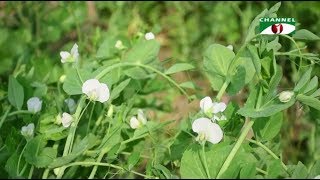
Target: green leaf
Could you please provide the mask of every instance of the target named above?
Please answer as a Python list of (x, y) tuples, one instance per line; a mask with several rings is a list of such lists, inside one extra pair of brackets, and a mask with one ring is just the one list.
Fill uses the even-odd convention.
[(305, 165), (299, 161), (297, 165), (294, 165), (288, 166), (288, 171), (291, 175), (291, 178), (302, 179), (303, 179), (307, 178), (308, 174), (308, 171)]
[(99, 47), (97, 51), (97, 53), (96, 57), (99, 58), (111, 58), (116, 54), (114, 53), (118, 50), (115, 48), (116, 41), (117, 40), (113, 37), (108, 36), (102, 43)]
[(268, 175), (265, 177), (270, 179), (273, 178), (278, 178), (281, 174), (283, 170), (283, 167), (281, 165), (281, 161), (279, 160), (272, 160), (270, 164), (268, 164), (268, 170), (267, 168)]
[(148, 64), (155, 60), (158, 54), (160, 48), (160, 44), (155, 40), (143, 40), (134, 45), (130, 51), (126, 54), (124, 58), (124, 62), (135, 62), (143, 64)]
[(240, 91), (243, 87), (245, 84), (246, 71), (244, 67), (243, 66), (239, 66), (236, 71), (236, 72), (231, 78), (231, 82), (227, 89), (228, 94), (233, 95), (234, 95)]
[[(13, 177), (13, 178), (18, 176), (17, 170), (18, 160), (19, 162), (19, 157), (17, 152), (13, 152), (11, 156), (8, 159), (5, 165), (5, 169), (7, 173), (8, 171), (9, 176)], [(25, 164), (21, 162), (20, 161), (20, 165), (19, 169), (20, 168), (19, 172), (21, 171), (22, 167)], [(23, 158), (20, 160), (23, 161)]]
[(294, 35), (293, 36), (294, 39), (307, 40), (313, 41), (314, 40), (320, 40), (320, 38), (316, 35), (309, 31), (305, 29), (301, 29), (301, 30), (296, 31)]
[(319, 174), (320, 170), (320, 162), (318, 159), (312, 167), (309, 173), (308, 178), (308, 179), (312, 179), (319, 175), (320, 173)]
[(19, 111), (21, 109), (23, 104), (24, 98), (24, 92), (23, 87), (13, 76), (9, 76), (8, 94), (8, 99), (12, 106), (16, 107)]
[(320, 96), (320, 89), (316, 90), (312, 95), (311, 93), (310, 97), (316, 97)]
[(24, 154), (25, 160), (29, 163), (34, 165), (39, 168), (47, 167), (56, 157), (57, 153), (57, 150), (50, 147), (45, 147), (47, 142), (46, 141), (42, 136), (38, 136), (34, 138), (27, 143), (26, 148)]
[(188, 70), (193, 69), (194, 69), (194, 66), (190, 64), (186, 63), (177, 63), (179, 64), (175, 64), (172, 66), (167, 70), (165, 72), (166, 75), (173, 74), (179, 72)]
[(266, 47), (267, 51), (274, 50), (272, 51), (276, 52), (281, 48), (281, 44), (279, 42), (279, 36), (277, 36), (274, 40), (268, 43), (267, 43)]
[(164, 175), (166, 179), (172, 179), (172, 175), (168, 169), (162, 165), (161, 164), (157, 164), (153, 167), (161, 171), (163, 175)]
[(226, 47), (219, 44), (213, 44), (208, 47), (204, 54), (204, 56), (203, 65), (209, 80), (214, 91), (215, 90), (219, 90), (222, 86), (227, 77), (228, 73), (228, 69), (232, 60), (235, 56), (234, 52), (229, 49)]
[(76, 144), (75, 145), (71, 153), (66, 156), (55, 158), (49, 166), (50, 168), (54, 168), (62, 166), (69, 163), (79, 156), (86, 150), (90, 149), (96, 145), (98, 139), (97, 138), (97, 137), (91, 134), (90, 134), (87, 136), (78, 143)]
[[(69, 69), (71, 70), (67, 73), (65, 81), (63, 85), (63, 88), (65, 92), (69, 95), (73, 95), (82, 94), (82, 87), (84, 81), (94, 77), (93, 73), (92, 73), (87, 69), (79, 69), (79, 75), (78, 74), (76, 70), (77, 69)], [(80, 75), (83, 81), (82, 83), (79, 76)]]
[(295, 87), (293, 91), (295, 92), (299, 92), (309, 81), (311, 76), (312, 68), (311, 66), (303, 75), (298, 82)]
[(264, 141), (268, 141), (274, 138), (280, 131), (282, 125), (283, 119), (283, 114), (280, 112), (276, 114), (269, 117), (260, 118), (256, 119), (254, 124), (253, 126), (253, 130), (256, 135)]
[(172, 161), (176, 160), (180, 160), (183, 154), (183, 153), (187, 148), (193, 140), (191, 136), (187, 133), (183, 131), (181, 131), (176, 137), (173, 143), (170, 147), (170, 156), (169, 156)]
[(250, 162), (252, 163), (248, 163), (245, 167), (244, 165), (240, 171), (240, 179), (253, 179), (255, 177), (256, 173), (256, 163), (254, 162)]
[(140, 152), (134, 152), (129, 156), (128, 161), (128, 169), (130, 170), (139, 162), (140, 158)]
[(248, 49), (251, 56), (251, 59), (252, 61), (257, 74), (260, 74), (261, 70), (261, 61), (258, 55), (257, 48), (254, 46), (249, 44), (248, 46), (247, 44), (247, 49)]
[(188, 82), (184, 82), (178, 85), (180, 86), (180, 87), (192, 89), (196, 89), (196, 85), (191, 81), (186, 81)]
[(125, 88), (130, 82), (131, 79), (129, 79), (131, 78), (127, 79), (124, 81), (123, 81), (114, 88), (112, 90), (110, 98), (112, 100), (116, 99)]
[[(203, 178), (201, 179), (208, 178), (204, 167), (202, 163), (202, 149), (200, 144), (196, 143), (191, 146), (184, 152), (181, 161), (181, 165), (180, 170), (181, 178), (188, 178), (188, 179), (192, 178), (196, 179)], [(212, 145), (205, 149), (206, 160), (211, 178), (215, 178), (224, 162), (227, 157), (232, 149), (233, 145), (227, 142), (223, 142), (218, 144)], [(250, 154), (245, 152), (243, 146), (238, 152), (229, 167), (227, 171), (223, 174), (222, 174), (221, 178), (236, 178), (241, 168), (247, 164), (247, 163), (254, 162), (255, 158)]]
[(320, 100), (317, 99), (313, 97), (304, 95), (303, 94), (299, 94), (298, 96), (297, 94), (297, 100), (306, 105), (314, 108), (320, 111)]
[(124, 70), (124, 73), (128, 76), (134, 79), (145, 79), (150, 77), (150, 76), (146, 71), (146, 70), (140, 67), (135, 67), (131, 68)]
[(316, 76), (314, 76), (307, 85), (303, 92), (305, 94), (310, 93), (308, 92), (313, 92), (318, 86), (318, 77)]
[(271, 103), (263, 105), (263, 106), (258, 109), (252, 108), (246, 106), (242, 108), (238, 111), (239, 114), (246, 117), (256, 118), (261, 117), (267, 117), (275, 114), (292, 106), (295, 102), (295, 98), (293, 96), (290, 101), (286, 103), (283, 103), (278, 100), (278, 98), (271, 101)]

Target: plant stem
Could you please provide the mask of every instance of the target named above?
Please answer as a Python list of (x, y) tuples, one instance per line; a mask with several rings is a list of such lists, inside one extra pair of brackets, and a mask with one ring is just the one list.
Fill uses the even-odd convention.
[[(125, 169), (119, 166), (118, 166), (111, 164), (107, 163), (93, 162), (73, 162), (75, 163), (71, 163), (65, 166), (68, 167), (80, 165), (84, 165), (89, 166), (87, 165), (96, 166), (103, 166), (110, 167), (121, 170), (125, 170)], [(130, 172), (137, 175), (141, 176), (145, 178), (154, 178), (156, 177), (150, 176), (149, 176), (139, 173), (135, 171), (130, 170), (129, 172)]]
[[(257, 145), (262, 148), (274, 158), (277, 160), (281, 159), (267, 147), (265, 145), (258, 141), (251, 139), (247, 139), (248, 141)], [(285, 171), (289, 170), (288, 169), (285, 164), (281, 161), (281, 164)]]
[(102, 78), (102, 77), (113, 69), (120, 67), (129, 66), (138, 66), (142, 67), (146, 69), (148, 69), (158, 74), (170, 82), (178, 88), (188, 99), (190, 101), (191, 99), (184, 89), (180, 87), (177, 83), (168, 76), (160, 71), (150, 66), (138, 63), (128, 63), (120, 62), (122, 63), (115, 64), (111, 66), (109, 66), (100, 72), (95, 78), (98, 79)]
[(13, 112), (9, 114), (8, 113), (8, 117), (19, 114), (34, 114), (34, 113), (27, 110), (19, 110), (14, 112)]
[[(76, 110), (75, 117), (75, 123), (72, 123), (70, 128), (69, 132), (65, 145), (63, 153), (63, 156), (66, 156), (71, 148), (72, 148), (72, 143), (75, 133), (77, 126), (78, 123), (80, 119), (79, 118), (83, 105), (85, 102), (85, 98), (86, 97), (82, 96), (79, 102), (79, 104)], [(63, 175), (65, 167), (63, 165), (59, 171), (58, 175), (57, 176), (58, 179), (61, 179)]]
[(34, 164), (33, 166), (32, 164), (31, 169), (29, 173), (28, 179), (31, 179), (33, 174), (34, 168)]
[(269, 173), (261, 169), (256, 167), (256, 171), (257, 171), (265, 175), (269, 175), (267, 174)]
[(250, 120), (248, 124), (246, 125), (236, 143), (230, 153), (226, 159), (219, 172), (216, 178), (220, 178), (222, 174), (226, 171), (234, 157), (241, 146), (241, 145), (248, 133), (254, 123), (254, 121)]
[(0, 123), (0, 130), (5, 120), (8, 115), (8, 114), (10, 111), (12, 107), (13, 106), (9, 106), (3, 117), (1, 118)]
[(47, 179), (49, 174), (50, 169), (45, 169), (44, 173), (43, 174), (42, 179)]
[(86, 135), (88, 134), (90, 129), (90, 125), (93, 113), (95, 105), (95, 103), (94, 101), (90, 114), (87, 128)]
[(203, 156), (202, 160), (203, 158), (203, 163), (205, 167), (206, 173), (208, 178), (211, 179), (210, 173), (208, 168), (207, 161), (205, 153), (205, 143), (203, 143), (202, 146), (202, 158)]
[[(92, 170), (89, 177), (87, 178), (89, 179), (93, 179), (96, 173), (98, 166), (99, 165), (95, 165)], [(99, 156), (97, 160), (98, 163), (100, 163), (103, 157), (107, 152), (108, 151), (106, 148), (104, 151), (103, 149)]]
[(229, 80), (226, 80), (219, 91), (216, 98), (217, 98), (217, 101), (220, 101), (222, 97), (222, 96), (226, 90), (226, 89), (228, 86), (230, 82)]

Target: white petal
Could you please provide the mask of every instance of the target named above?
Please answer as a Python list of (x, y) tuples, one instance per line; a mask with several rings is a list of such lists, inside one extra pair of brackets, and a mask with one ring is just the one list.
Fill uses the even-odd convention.
[(78, 49), (78, 45), (75, 43), (72, 48), (71, 50), (71, 54), (73, 57), (75, 61), (77, 61), (79, 56)]
[(233, 46), (232, 45), (228, 45), (227, 48), (231, 50), (232, 52), (233, 50)]
[(206, 130), (209, 125), (210, 124), (212, 123), (210, 119), (206, 118), (199, 118), (195, 120), (192, 125), (192, 130), (197, 133), (201, 132), (206, 131)]
[(320, 175), (316, 175), (318, 176), (314, 177), (314, 179), (320, 179)]
[(146, 40), (150, 40), (155, 38), (154, 34), (151, 32), (149, 32), (145, 34), (145, 38)]
[(65, 51), (61, 51), (60, 54), (61, 58), (61, 62), (64, 63), (66, 62), (66, 58), (67, 60), (71, 55), (69, 52)]
[(142, 124), (146, 124), (147, 120), (142, 110), (140, 108), (138, 111), (138, 119)]
[(90, 79), (86, 81), (85, 81), (82, 86), (82, 92), (85, 94), (89, 96), (90, 95), (89, 93), (94, 90), (97, 90), (100, 86), (100, 84), (98, 80), (96, 79)]
[(98, 98), (97, 100), (102, 103), (106, 102), (109, 98), (110, 97), (110, 93), (109, 89), (107, 85), (103, 83), (100, 83), (99, 87), (97, 93), (98, 91)]
[(226, 104), (222, 102), (219, 103), (215, 102), (213, 104), (213, 113), (223, 112), (226, 108)]
[(216, 144), (220, 142), (222, 140), (223, 136), (223, 132), (219, 125), (215, 123), (212, 123), (208, 124), (207, 128), (205, 133), (206, 133), (208, 138), (207, 141), (212, 142), (210, 143)]
[(132, 129), (136, 129), (136, 128), (140, 127), (140, 123), (134, 115), (130, 120), (130, 126)]
[(35, 126), (33, 125), (35, 124), (31, 123), (27, 126), (28, 130), (29, 130), (33, 131)]
[(73, 120), (73, 117), (69, 114), (64, 112), (62, 115), (61, 121), (64, 127), (66, 127), (66, 128), (70, 126)]
[(42, 101), (37, 97), (33, 97), (31, 98), (27, 101), (27, 105), (28, 111), (35, 113), (40, 111), (42, 106)]
[(200, 104), (200, 108), (205, 112), (209, 110), (211, 107), (212, 109), (212, 101), (210, 97), (206, 96), (205, 98), (201, 99)]

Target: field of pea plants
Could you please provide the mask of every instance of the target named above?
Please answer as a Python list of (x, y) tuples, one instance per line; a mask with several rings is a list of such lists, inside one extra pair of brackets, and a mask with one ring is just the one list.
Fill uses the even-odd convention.
[[(0, 8), (0, 178), (56, 179), (67, 178), (78, 179), (111, 178), (149, 179), (212, 178), (299, 178), (320, 179), (320, 89), (318, 81), (320, 74), (319, 58), (320, 46), (320, 2), (239, 2), (233, 1), (221, 2), (96, 2), (92, 1), (66, 2), (51, 1), (43, 2), (11, 2), (1, 1)], [(274, 24), (268, 34), (262, 33), (263, 21), (279, 18), (290, 21), (289, 25)], [(285, 33), (289, 26), (296, 30), (291, 33)]]

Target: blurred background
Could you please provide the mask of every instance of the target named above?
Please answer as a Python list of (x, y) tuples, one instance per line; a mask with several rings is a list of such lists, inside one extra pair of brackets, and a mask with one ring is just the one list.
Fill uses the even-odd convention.
[[(195, 93), (203, 96), (216, 94), (211, 89), (209, 82), (202, 73), (202, 56), (205, 49), (212, 43), (218, 43), (224, 45), (233, 45), (235, 53), (240, 48), (246, 36), (248, 28), (252, 20), (262, 11), (272, 6), (277, 2), (167, 2), (56, 2), (10, 2), (0, 1), (0, 97), (4, 100), (7, 86), (8, 75), (21, 72), (33, 66), (38, 74), (39, 79), (44, 78), (48, 71), (56, 72), (58, 78), (61, 64), (59, 52), (75, 42), (79, 43), (79, 49), (82, 59), (95, 56), (101, 44), (108, 39), (122, 36), (131, 37), (151, 31), (156, 35), (156, 39), (161, 43), (161, 49), (159, 55), (159, 61), (182, 62), (188, 62), (196, 66), (196, 70), (186, 73), (179, 73), (173, 77), (178, 81), (191, 80), (199, 87)], [(281, 140), (284, 151), (284, 161), (289, 159), (294, 163), (311, 159), (320, 159), (320, 155), (314, 152), (320, 145), (320, 137), (312, 120), (301, 112), (293, 108), (288, 111), (282, 133)], [(283, 2), (278, 13), (278, 17), (295, 17), (297, 29), (307, 29), (319, 36), (320, 22), (320, 2)], [(170, 117), (174, 119), (180, 119), (192, 110), (198, 108), (198, 102), (188, 103), (184, 97), (177, 94), (171, 94), (167, 102), (174, 102), (172, 113), (166, 114), (163, 118)], [(286, 57), (281, 57), (278, 61), (284, 69), (284, 77), (282, 83), (282, 89), (293, 87), (293, 81), (291, 75), (290, 62), (286, 61)], [(299, 47), (308, 46), (308, 52), (319, 53), (320, 42), (314, 41), (306, 43), (299, 42)], [(288, 39), (279, 39), (282, 46), (281, 51), (287, 51), (295, 47)], [(246, 96), (241, 93), (233, 100), (244, 103)], [(320, 77), (319, 66), (313, 71)], [(315, 144), (308, 143), (311, 138)], [(227, 102), (230, 97), (224, 97)], [(158, 94), (159, 98), (164, 95)]]

